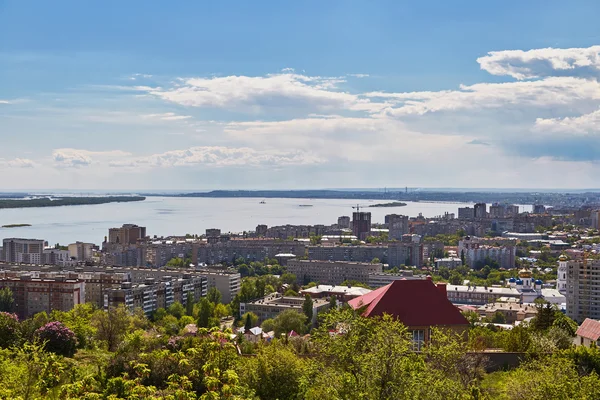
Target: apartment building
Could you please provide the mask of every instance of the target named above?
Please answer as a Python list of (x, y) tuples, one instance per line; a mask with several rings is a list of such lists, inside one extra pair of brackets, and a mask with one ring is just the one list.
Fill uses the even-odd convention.
[(304, 284), (310, 282), (316, 282), (323, 284), (338, 285), (347, 280), (353, 280), (366, 283), (369, 279), (369, 275), (382, 272), (383, 268), (383, 264), (379, 263), (365, 263), (341, 261), (300, 260), (289, 260), (287, 267), (288, 272), (295, 274), (299, 284)]
[(44, 240), (35, 239), (11, 238), (3, 239), (3, 260), (8, 263), (40, 264), (44, 264)]
[(385, 216), (385, 223), (388, 227), (389, 231), (388, 236), (390, 240), (401, 240), (402, 236), (409, 233), (409, 217), (404, 215), (391, 214)]
[(48, 248), (50, 249), (44, 249), (43, 253), (44, 255), (42, 263), (48, 265), (59, 265), (63, 266), (71, 264), (71, 259), (70, 254), (68, 250), (56, 249)]
[(567, 261), (567, 290), (566, 294), (567, 306), (567, 315), (579, 323), (581, 323), (587, 318), (598, 320), (600, 319), (600, 260), (585, 259)]
[(105, 291), (103, 295), (103, 308), (106, 310), (123, 305), (128, 309), (132, 311), (137, 308), (141, 308), (147, 316), (159, 308), (167, 308), (171, 305), (176, 302), (186, 305), (189, 293), (193, 296), (194, 301), (198, 301), (202, 295), (206, 293), (207, 281), (205, 277), (198, 277), (187, 276), (172, 279), (165, 276), (160, 281), (153, 278), (148, 278), (142, 283), (135, 284), (131, 282), (123, 282), (119, 288), (112, 288)]
[(68, 311), (77, 305), (84, 303), (85, 293), (85, 281), (78, 279), (71, 279), (64, 276), (56, 276), (52, 279), (48, 278), (37, 278), (30, 274), (25, 273), (15, 276), (5, 271), (0, 271), (0, 288), (8, 287), (12, 290), (14, 299), (15, 313), (22, 319), (30, 317), (40, 312), (50, 312), (53, 310)]
[(447, 284), (446, 289), (448, 300), (455, 304), (468, 305), (483, 305), (491, 303), (496, 303), (500, 298), (513, 299), (520, 303), (522, 300), (522, 295), (520, 291), (515, 288), (496, 287), (469, 285), (453, 285)]
[(487, 260), (492, 260), (498, 263), (499, 267), (509, 269), (514, 268), (515, 264), (516, 250), (515, 241), (510, 239), (500, 238), (497, 240), (504, 240), (506, 244), (499, 246), (494, 246), (483, 244), (487, 241), (483, 241), (479, 238), (467, 236), (459, 242), (458, 251), (458, 255), (464, 254), (466, 264), (472, 267), (476, 267), (478, 264), (483, 263)]
[(95, 244), (91, 243), (76, 242), (68, 245), (68, 250), (71, 258), (72, 258), (76, 261), (83, 261), (81, 262), (90, 261), (93, 259), (93, 255)]
[(458, 208), (458, 218), (461, 219), (471, 219), (475, 218), (475, 211), (473, 207), (460, 207), (462, 208)]
[(388, 255), (387, 262), (391, 267), (405, 265), (421, 267), (423, 264), (423, 246), (421, 242), (421, 237), (418, 235), (403, 235), (402, 242), (397, 242), (391, 243), (388, 247)]
[(353, 235), (360, 239), (360, 240), (364, 240), (368, 234), (371, 230), (371, 212), (360, 212), (358, 211), (353, 213), (352, 225), (352, 229)]
[(125, 224), (119, 228), (109, 228), (108, 243), (113, 244), (136, 244), (138, 240), (146, 237), (146, 228), (133, 224)]
[(202, 270), (198, 272), (207, 278), (208, 285), (208, 289), (214, 287), (218, 289), (222, 296), (222, 302), (226, 304), (232, 301), (236, 294), (238, 294), (241, 288), (241, 275), (238, 273), (233, 273), (225, 271), (220, 271)]
[(378, 245), (343, 246), (308, 246), (308, 256), (309, 260), (347, 261), (350, 262), (370, 262), (376, 258), (382, 262), (387, 264), (388, 256), (388, 246)]
[(254, 239), (234, 239), (222, 242), (214, 243), (210, 243), (198, 242), (193, 245), (192, 254), (192, 262), (197, 265), (202, 264), (212, 265), (222, 263), (233, 263), (236, 259), (241, 258), (248, 262), (255, 261), (263, 261), (267, 258), (274, 258), (278, 254), (293, 254), (297, 256), (304, 256), (306, 247), (304, 242), (272, 239), (252, 238)]
[(397, 280), (405, 280), (426, 279), (426, 275), (423, 274), (419, 275), (414, 275), (413, 270), (406, 270), (404, 271), (400, 271), (397, 273), (390, 273), (382, 272), (371, 274), (369, 274), (368, 285), (373, 288), (378, 288), (389, 284)]
[[(258, 316), (260, 324), (267, 319), (272, 319), (276, 317), (281, 313), (287, 310), (293, 310), (299, 313), (303, 313), (303, 304), (305, 299), (302, 297), (297, 297), (283, 296), (277, 292), (260, 299), (246, 303), (240, 303), (240, 316), (247, 312), (252, 312)], [(318, 313), (325, 311), (329, 309), (329, 300), (319, 298), (313, 300), (313, 312), (312, 325), (316, 323)]]

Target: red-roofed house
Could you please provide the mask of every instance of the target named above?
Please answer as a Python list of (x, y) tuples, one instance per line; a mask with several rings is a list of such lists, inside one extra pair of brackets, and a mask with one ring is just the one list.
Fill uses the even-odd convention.
[(593, 343), (597, 345), (600, 345), (598, 341), (600, 337), (600, 321), (586, 318), (583, 323), (579, 327), (576, 332), (576, 337), (574, 341), (577, 346), (581, 345), (589, 347)]
[(380, 316), (387, 314), (394, 316), (408, 328), (412, 333), (416, 349), (420, 349), (422, 344), (429, 341), (432, 327), (449, 328), (456, 332), (461, 333), (465, 331), (469, 325), (468, 321), (454, 305), (448, 300), (446, 292), (446, 284), (435, 285), (429, 278), (425, 280), (399, 280), (364, 295), (351, 300), (347, 303), (354, 309), (364, 309), (363, 316)]

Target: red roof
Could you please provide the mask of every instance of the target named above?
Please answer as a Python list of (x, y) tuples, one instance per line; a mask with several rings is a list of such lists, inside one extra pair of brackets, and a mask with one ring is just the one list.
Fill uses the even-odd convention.
[(579, 328), (577, 329), (576, 334), (577, 335), (591, 340), (596, 341), (600, 338), (600, 321), (595, 320), (586, 318)]
[(468, 321), (461, 313), (447, 298), (445, 290), (439, 288), (430, 280), (398, 280), (388, 285), (347, 302), (352, 308), (356, 309), (366, 306), (363, 316), (380, 316), (385, 313), (396, 317), (406, 326), (468, 325)]

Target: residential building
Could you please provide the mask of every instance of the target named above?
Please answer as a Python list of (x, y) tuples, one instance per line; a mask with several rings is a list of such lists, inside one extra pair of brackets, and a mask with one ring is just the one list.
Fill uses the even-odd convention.
[(591, 223), (591, 227), (594, 229), (600, 229), (600, 210), (594, 210), (590, 212)]
[(379, 273), (369, 274), (368, 282), (368, 286), (375, 288), (385, 286), (397, 280), (405, 280), (422, 279), (426, 279), (426, 275), (423, 274), (419, 275), (414, 275), (413, 270), (407, 270), (403, 271), (399, 271), (398, 273), (389, 273), (383, 272)]
[(371, 212), (360, 212), (358, 211), (353, 213), (352, 227), (353, 235), (359, 238), (359, 240), (364, 240), (370, 231), (371, 229)]
[(387, 225), (389, 230), (388, 237), (391, 240), (401, 240), (402, 236), (409, 233), (409, 220), (408, 216), (393, 214), (385, 216), (385, 222)]
[[(258, 316), (259, 320), (259, 324), (263, 322), (267, 319), (271, 319), (275, 318), (281, 313), (287, 310), (293, 310), (299, 313), (303, 313), (303, 306), (305, 299), (304, 297), (299, 297), (283, 296), (277, 293), (273, 293), (260, 299), (245, 303), (240, 303), (240, 316), (247, 312), (252, 312)], [(325, 299), (313, 299), (312, 325), (316, 323), (318, 314), (329, 309), (329, 301)]]
[(5, 262), (10, 263), (39, 264), (44, 264), (44, 241), (36, 239), (8, 238), (3, 239), (3, 251), (4, 255), (3, 258)]
[(309, 260), (347, 261), (360, 262), (370, 262), (375, 258), (379, 259), (382, 263), (388, 263), (388, 246), (380, 245), (362, 245), (356, 246), (342, 245), (340, 246), (308, 246), (308, 256)]
[(586, 259), (581, 260), (573, 260), (567, 262), (567, 291), (566, 295), (567, 305), (567, 316), (581, 324), (586, 318), (596, 319), (600, 319), (600, 260)]
[(261, 225), (257, 225), (255, 232), (255, 233), (257, 237), (266, 237), (268, 229), (268, 226), (263, 224), (259, 224)]
[(199, 300), (203, 293), (206, 293), (206, 289), (207, 281), (205, 277), (197, 277), (187, 276), (187, 277), (172, 279), (165, 277), (159, 281), (152, 278), (147, 278), (143, 284), (134, 284), (130, 282), (123, 282), (120, 288), (115, 288), (107, 289), (104, 293), (104, 309), (106, 310), (122, 305), (131, 311), (137, 308), (141, 308), (147, 316), (159, 308), (167, 308), (171, 305), (176, 302), (186, 305), (190, 293), (195, 302)]
[(48, 265), (67, 265), (71, 263), (70, 253), (68, 250), (56, 249), (52, 248), (48, 248), (43, 250), (44, 256), (42, 263)]
[(533, 205), (533, 214), (545, 214), (546, 212), (546, 208), (544, 205), (540, 204), (537, 204)]
[(472, 207), (461, 207), (463, 208), (458, 208), (458, 218), (461, 219), (471, 219), (475, 218), (475, 209)]
[(594, 319), (586, 318), (583, 322), (578, 328), (576, 332), (576, 336), (574, 339), (574, 344), (577, 346), (596, 347), (600, 346), (600, 321)]
[(505, 287), (466, 285), (453, 285), (447, 284), (447, 297), (453, 304), (468, 305), (482, 305), (498, 302), (501, 298), (512, 299), (522, 302), (522, 294), (515, 288)]
[(306, 284), (310, 282), (316, 282), (322, 284), (338, 285), (347, 280), (362, 282), (367, 283), (371, 274), (382, 272), (383, 268), (383, 264), (379, 263), (366, 263), (339, 261), (302, 260), (289, 260), (287, 267), (287, 271), (296, 275), (298, 284)]
[(429, 278), (424, 280), (399, 280), (347, 302), (355, 310), (364, 310), (362, 315), (368, 317), (382, 316), (388, 314), (396, 318), (405, 325), (412, 336), (414, 350), (421, 350), (423, 345), (430, 341), (432, 328), (449, 329), (462, 335), (468, 327), (469, 323), (459, 310), (448, 300), (446, 292), (446, 284), (435, 285)]
[(351, 221), (349, 216), (339, 216), (337, 222), (338, 228), (343, 229), (349, 229), (350, 227), (350, 223)]
[(497, 312), (500, 312), (504, 317), (506, 324), (515, 324), (516, 322), (520, 322), (528, 318), (536, 317), (537, 313), (537, 309), (535, 305), (531, 304), (522, 304), (515, 302), (498, 302), (496, 303), (487, 304), (478, 308), (478, 313), (483, 316), (492, 319)]
[(457, 257), (446, 257), (444, 258), (438, 258), (434, 260), (435, 263), (435, 267), (438, 269), (442, 267), (453, 269), (458, 267), (462, 265), (462, 261), (461, 258)]
[(211, 265), (219, 264), (225, 262), (230, 264), (242, 257), (246, 262), (257, 261), (263, 261), (267, 258), (272, 259), (278, 254), (293, 254), (300, 257), (305, 255), (306, 244), (295, 240), (285, 240), (254, 238), (252, 239), (233, 239), (225, 242), (213, 243), (204, 243), (200, 242), (192, 244), (192, 262), (196, 265), (202, 264)]
[(478, 203), (474, 205), (474, 217), (477, 218), (486, 218), (487, 216), (487, 207), (486, 203)]
[(93, 254), (95, 245), (91, 243), (76, 242), (68, 245), (68, 250), (71, 258), (77, 261), (83, 261), (81, 262), (91, 261), (93, 258)]
[(200, 273), (208, 279), (208, 289), (214, 287), (218, 289), (222, 296), (221, 302), (225, 304), (229, 304), (239, 292), (241, 288), (241, 274), (223, 271), (201, 270)]
[(133, 224), (125, 224), (119, 228), (110, 228), (109, 230), (108, 243), (113, 244), (136, 244), (139, 239), (144, 239), (146, 236), (146, 228)]
[(0, 288), (9, 287), (13, 292), (15, 312), (22, 319), (28, 318), (40, 312), (45, 312), (49, 313), (53, 310), (68, 311), (72, 309), (76, 305), (84, 303), (85, 295), (85, 284), (83, 280), (66, 278), (65, 276), (57, 276), (53, 279), (47, 278), (35, 278), (30, 274), (24, 273), (17, 277), (11, 276), (4, 271), (0, 273)]
[(483, 244), (481, 239), (479, 238), (468, 236), (459, 241), (458, 251), (457, 254), (462, 256), (463, 253), (467, 265), (475, 269), (489, 260), (497, 262), (499, 267), (507, 269), (514, 268), (515, 264), (516, 251), (516, 247), (514, 244), (498, 246), (492, 246)]
[(362, 287), (354, 286), (340, 286), (324, 285), (320, 284), (300, 291), (301, 296), (307, 294), (314, 299), (320, 299), (322, 298), (329, 299), (334, 296), (338, 302), (344, 303), (352, 299), (371, 292), (371, 290)]

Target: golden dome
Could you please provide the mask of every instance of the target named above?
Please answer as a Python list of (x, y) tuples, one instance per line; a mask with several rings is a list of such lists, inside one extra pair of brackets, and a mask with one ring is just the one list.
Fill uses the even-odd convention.
[(519, 278), (531, 278), (532, 276), (532, 272), (527, 269), (523, 269), (519, 271)]
[(559, 261), (567, 261), (568, 259), (568, 257), (566, 255), (562, 254), (559, 257)]

